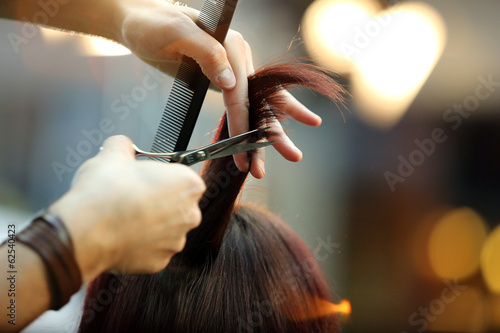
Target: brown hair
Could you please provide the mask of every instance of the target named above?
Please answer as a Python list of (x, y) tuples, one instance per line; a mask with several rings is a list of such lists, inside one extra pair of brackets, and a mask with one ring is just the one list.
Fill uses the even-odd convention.
[[(148, 275), (120, 276), (104, 274), (91, 283), (88, 289), (79, 332), (313, 332), (337, 332), (337, 320), (334, 314), (325, 312), (324, 301), (331, 301), (327, 284), (311, 253), (300, 239), (286, 224), (273, 214), (257, 207), (235, 204), (248, 173), (238, 171), (231, 156), (206, 162), (202, 175), (208, 187), (200, 203), (203, 216), (200, 226), (189, 233), (184, 250), (173, 257), (169, 265), (160, 273)], [(280, 110), (281, 100), (278, 91), (292, 85), (301, 85), (326, 96), (337, 102), (342, 100), (343, 88), (321, 69), (311, 64), (296, 62), (270, 64), (249, 77), (250, 123), (252, 128), (260, 128), (270, 118), (283, 116)], [(227, 121), (223, 115), (214, 142), (228, 137)]]

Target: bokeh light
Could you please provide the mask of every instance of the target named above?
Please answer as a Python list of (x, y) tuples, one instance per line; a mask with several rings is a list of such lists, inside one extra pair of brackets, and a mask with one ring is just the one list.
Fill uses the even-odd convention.
[(481, 255), (481, 267), (483, 276), (486, 283), (488, 287), (493, 293), (500, 294), (500, 226), (498, 226), (488, 237), (484, 244)]
[(420, 3), (404, 3), (386, 14), (381, 12), (381, 16), (386, 16), (387, 26), (382, 28), (380, 33), (373, 37), (373, 41), (362, 55), (357, 60), (358, 69), (353, 75), (353, 96), (361, 117), (369, 123), (381, 128), (390, 128), (399, 121), (418, 93), (433, 69), (441, 55), (445, 44), (446, 36), (446, 30), (442, 19), (438, 13), (428, 5)]
[(489, 299), (488, 300), (488, 306), (487, 306), (489, 322), (489, 328), (491, 331), (498, 332), (500, 331), (500, 295), (490, 295)]
[(342, 300), (337, 304), (328, 301), (319, 297), (313, 296), (304, 298), (304, 302), (310, 304), (303, 309), (309, 309), (302, 312), (290, 312), (290, 308), (283, 304), (284, 306), (280, 308), (280, 312), (285, 316), (289, 318), (293, 318), (297, 320), (304, 321), (312, 319), (324, 317), (332, 315), (336, 315), (339, 319), (344, 320), (348, 319), (351, 314), (351, 303), (347, 300)]
[(479, 269), (481, 250), (487, 234), (487, 228), (482, 218), (473, 210), (469, 208), (458, 208), (450, 211), (437, 221), (432, 230), (428, 242), (428, 250), (429, 262), (435, 274), (441, 278), (446, 279), (452, 279), (469, 277)]
[(348, 0), (318, 0), (311, 4), (305, 13), (302, 22), (302, 31), (307, 49), (316, 62), (340, 73), (346, 74), (352, 71), (354, 66), (354, 61), (349, 51), (349, 46), (355, 38), (358, 28), (370, 20), (375, 13), (382, 9), (379, 4), (379, 2), (367, 0), (350, 1)]
[(88, 56), (118, 56), (131, 54), (130, 50), (121, 45), (105, 39), (92, 37), (86, 37), (86, 39), (82, 46), (83, 46), (83, 53)]
[(446, 27), (439, 13), (427, 4), (415, 2), (398, 4), (382, 11), (379, 1), (350, 1), (319, 0), (310, 5), (303, 18), (303, 33), (306, 47), (311, 55), (318, 63), (331, 69), (351, 76), (353, 100), (358, 108), (358, 115), (369, 124), (379, 128), (390, 128), (400, 120), (426, 81), (440, 57), (446, 43)]
[(486, 313), (487, 304), (485, 296), (479, 288), (470, 286), (463, 284), (457, 284), (456, 289), (448, 291), (449, 300), (443, 299), (442, 296), (433, 300), (426, 306), (428, 319), (427, 326), (428, 331), (437, 332), (483, 332), (488, 323), (488, 319)]

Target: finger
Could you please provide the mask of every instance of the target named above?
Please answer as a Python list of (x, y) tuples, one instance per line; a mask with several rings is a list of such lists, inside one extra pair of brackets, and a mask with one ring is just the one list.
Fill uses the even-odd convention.
[[(264, 177), (265, 173), (265, 148), (258, 148), (252, 156), (252, 158), (250, 166), (250, 172), (255, 178), (260, 179)], [(270, 126), (271, 128), (271, 123), (268, 119), (266, 122), (266, 126)], [(266, 141), (264, 138), (262, 139), (257, 141), (257, 142), (261, 142)]]
[(280, 122), (276, 119), (271, 119), (268, 124), (271, 128), (270, 131), (272, 135), (266, 139), (269, 141), (273, 141), (277, 142), (272, 146), (287, 160), (294, 162), (299, 162), (302, 158), (302, 153), (293, 143), (286, 134), (283, 129)]
[[(260, 179), (265, 176), (265, 148), (258, 148), (252, 156), (252, 159), (250, 167), (250, 172), (255, 178)], [(252, 49), (248, 46), (246, 50), (247, 58), (247, 77), (255, 72), (251, 50)], [(261, 142), (266, 140), (262, 139)]]
[(281, 111), (297, 121), (307, 125), (314, 126), (319, 126), (323, 120), (318, 115), (311, 111), (301, 103), (286, 90), (282, 90), (278, 93), (282, 96), (283, 103), (280, 107)]
[(187, 35), (183, 38), (173, 43), (171, 47), (176, 50), (180, 54), (193, 58), (200, 66), (203, 72), (209, 79), (212, 82), (222, 89), (231, 89), (235, 87), (236, 83), (236, 78), (228, 58), (225, 48), (215, 39), (200, 29), (198, 31)]
[[(235, 88), (229, 91), (223, 91), (223, 97), (227, 112), (229, 133), (231, 137), (247, 132), (249, 129), (249, 118), (248, 79), (248, 75), (254, 71), (253, 67), (251, 49), (241, 35), (231, 30), (226, 39), (225, 47), (227, 51), (228, 57), (234, 69), (237, 81)], [(249, 164), (248, 157), (246, 153), (234, 155), (235, 164), (241, 172), (245, 172), (249, 170)]]
[(250, 172), (255, 178), (260, 179), (264, 177), (265, 175), (265, 150), (264, 148), (260, 148), (255, 151), (252, 157), (252, 162), (250, 166)]
[(98, 156), (115, 156), (113, 157), (119, 156), (132, 159), (135, 157), (135, 152), (132, 146), (132, 141), (127, 137), (123, 135), (116, 135), (110, 137), (105, 140)]
[(172, 249), (164, 250), (166, 249), (160, 249), (156, 251), (147, 251), (147, 260), (144, 259), (144, 257), (141, 258), (134, 256), (135, 262), (140, 263), (140, 267), (134, 268), (131, 274), (141, 274), (145, 273), (148, 274), (157, 273), (163, 270), (170, 262), (172, 258), (175, 254), (179, 252)]
[[(236, 78), (225, 48), (222, 44), (208, 34), (202, 31), (203, 35), (195, 34), (191, 35), (189, 39), (186, 40), (188, 49), (186, 49), (185, 55), (195, 59), (202, 69), (203, 73), (210, 79), (210, 81), (221, 89), (233, 89), (236, 84)], [(188, 7), (182, 7), (182, 11), (194, 22), (197, 22), (199, 17), (200, 12)], [(227, 35), (228, 37), (231, 33), (231, 29)]]
[(191, 197), (183, 199), (178, 205), (179, 218), (180, 218), (182, 222), (181, 226), (183, 226), (182, 230), (186, 233), (195, 228), (198, 227), (201, 222), (202, 218), (202, 213), (199, 207), (198, 203), (201, 196), (194, 192), (190, 193), (190, 195), (195, 197), (195, 200)]

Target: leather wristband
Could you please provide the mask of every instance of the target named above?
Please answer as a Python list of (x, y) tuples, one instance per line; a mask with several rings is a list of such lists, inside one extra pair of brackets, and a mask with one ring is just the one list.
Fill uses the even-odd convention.
[(45, 265), (47, 278), (51, 295), (51, 302), (50, 309), (57, 310), (67, 303), (72, 295), (80, 289), (82, 282), (82, 278), (81, 273), (75, 258), (74, 251), (70, 235), (64, 224), (57, 215), (45, 213), (35, 218), (29, 226), (16, 235), (16, 240), (32, 248), (40, 257)]

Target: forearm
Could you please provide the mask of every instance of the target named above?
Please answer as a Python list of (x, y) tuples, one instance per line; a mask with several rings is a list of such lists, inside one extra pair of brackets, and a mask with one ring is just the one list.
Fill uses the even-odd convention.
[[(4, 309), (0, 313), (0, 332), (18, 332), (51, 307), (55, 293), (49, 286), (50, 280), (48, 270), (53, 270), (52, 262), (47, 266), (47, 256), (45, 251), (45, 263), (42, 252), (39, 253), (29, 246), (25, 245), (26, 237), (21, 241), (20, 235), (23, 231), (14, 229), (14, 224), (9, 227), (8, 241), (0, 247), (0, 267), (2, 274), (0, 280), (0, 309)], [(49, 213), (58, 215), (65, 223), (66, 227), (69, 231), (73, 246), (74, 256), (80, 272), (83, 284), (88, 282), (109, 267), (107, 258), (113, 255), (113, 249), (99, 245), (110, 241), (108, 236), (103, 238), (96, 235), (103, 231), (93, 223), (104, 217), (92, 213), (92, 195), (81, 196), (78, 191), (70, 191), (49, 208)], [(46, 235), (40, 234), (36, 237), (40, 241), (47, 241)], [(59, 248), (56, 246), (45, 243), (54, 249)], [(33, 223), (25, 229), (30, 229)]]
[[(13, 246), (9, 247), (6, 243), (0, 249), (0, 257), (2, 277), (0, 280), (0, 307), (2, 311), (0, 314), (0, 332), (18, 332), (39, 316), (45, 311), (49, 309), (50, 299), (50, 295), (44, 265), (41, 259), (35, 252), (28, 247), (16, 241)], [(8, 249), (16, 251), (9, 254), (15, 253), (15, 257), (9, 257)], [(15, 258), (14, 261), (9, 262), (8, 258)]]
[(121, 42), (121, 26), (123, 19), (123, 3), (129, 1), (111, 0), (3, 0), (0, 4), (0, 17), (16, 20), (29, 22), (51, 26), (56, 28), (94, 35), (102, 36), (116, 41)]
[[(51, 275), (54, 280), (53, 268), (62, 263), (58, 260), (54, 267), (52, 258), (47, 261), (47, 252), (45, 251), (39, 253), (30, 246), (25, 245), (27, 237), (23, 240), (19, 239), (21, 231), (26, 236), (25, 230), (15, 230), (14, 225), (10, 225), (8, 242), (0, 247), (0, 268), (3, 275), (0, 279), (0, 308), (4, 309), (0, 314), (0, 332), (16, 332), (21, 330), (44, 312), (50, 308), (54, 301), (53, 297), (59, 294), (49, 287)], [(106, 269), (108, 265), (106, 258), (113, 254), (113, 249), (99, 246), (104, 241), (108, 242), (109, 238), (104, 239), (95, 235), (100, 232), (100, 228), (89, 222), (100, 218), (87, 212), (91, 212), (89, 200), (79, 196), (77, 192), (70, 191), (49, 208), (49, 212), (63, 218), (67, 228), (72, 234), (71, 240), (73, 244), (74, 256), (80, 272), (83, 284), (88, 282)], [(54, 250), (59, 247), (46, 242), (48, 236), (44, 234), (37, 234), (38, 241), (42, 241)], [(58, 252), (59, 258), (63, 257), (64, 252)], [(87, 225), (94, 225), (92, 229), (88, 230)], [(31, 228), (35, 222), (25, 229)], [(69, 275), (62, 278), (70, 278)]]

